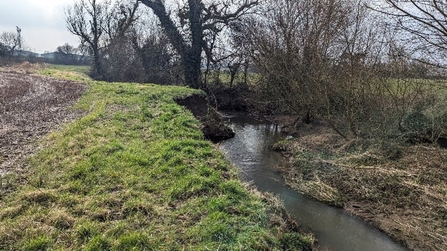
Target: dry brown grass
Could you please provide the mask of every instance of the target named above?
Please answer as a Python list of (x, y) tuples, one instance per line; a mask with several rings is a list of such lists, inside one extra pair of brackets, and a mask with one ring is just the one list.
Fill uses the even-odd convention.
[(281, 149), (286, 150), (294, 164), (292, 168), (284, 170), (289, 185), (307, 195), (334, 205), (343, 207), (349, 212), (362, 218), (381, 229), (393, 238), (407, 246), (412, 250), (447, 250), (447, 149), (442, 149), (433, 145), (407, 145), (392, 141), (382, 142), (363, 140), (345, 140), (334, 133), (327, 127), (320, 125), (313, 128), (294, 132), (300, 137), (295, 137), (293, 141), (281, 142)]

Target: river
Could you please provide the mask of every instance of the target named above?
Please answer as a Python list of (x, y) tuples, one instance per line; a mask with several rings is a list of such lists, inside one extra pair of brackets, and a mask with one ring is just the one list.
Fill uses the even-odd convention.
[(386, 235), (363, 221), (338, 209), (308, 198), (286, 186), (282, 177), (275, 167), (288, 164), (282, 155), (270, 149), (271, 145), (281, 138), (280, 128), (267, 122), (258, 121), (242, 114), (224, 115), (230, 122), (232, 129), (236, 132), (236, 136), (219, 144), (220, 149), (224, 152), (229, 161), (239, 168), (240, 177), (243, 181), (252, 183), (259, 191), (273, 193), (283, 201), (286, 209), (297, 222), (305, 228), (309, 228), (316, 236), (320, 248), (336, 251), (402, 251), (406, 249), (395, 243)]

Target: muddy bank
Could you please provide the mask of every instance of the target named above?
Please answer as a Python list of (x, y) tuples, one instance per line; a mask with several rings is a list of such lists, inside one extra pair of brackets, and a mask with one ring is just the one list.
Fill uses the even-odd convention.
[(62, 124), (71, 121), (81, 116), (80, 112), (69, 109), (76, 101), (86, 89), (86, 85), (74, 82), (53, 79), (32, 75), (17, 68), (12, 69), (8, 68), (2, 68), (0, 73), (0, 177), (8, 173), (18, 173), (26, 168), (25, 159), (31, 154), (36, 152), (34, 143), (37, 139), (46, 134), (57, 129)]
[(296, 119), (285, 116), (271, 118), (277, 123), (283, 125), (289, 136), (287, 140), (279, 142), (274, 146), (276, 150), (281, 151), (290, 159), (291, 167), (281, 170), (289, 186), (309, 197), (340, 207), (361, 218), (380, 229), (397, 241), (412, 250), (447, 250), (447, 164), (447, 150), (432, 144), (412, 145), (390, 140), (384, 141), (375, 141), (356, 139), (345, 140), (322, 122), (310, 124), (297, 123)]
[(176, 99), (175, 102), (180, 105), (185, 107), (200, 121), (202, 125), (201, 129), (203, 133), (205, 138), (210, 140), (214, 142), (218, 142), (226, 139), (234, 137), (234, 133), (232, 129), (226, 124), (221, 115), (217, 110), (209, 106), (207, 98), (205, 94), (195, 94), (193, 95)]

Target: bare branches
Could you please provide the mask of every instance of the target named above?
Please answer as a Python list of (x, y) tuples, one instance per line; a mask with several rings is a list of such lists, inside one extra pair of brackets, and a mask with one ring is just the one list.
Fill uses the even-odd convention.
[(447, 50), (447, 1), (433, 0), (428, 1), (424, 0), (410, 0), (406, 1), (390, 0), (385, 0), (386, 8), (374, 8), (391, 16), (396, 18), (397, 24), (405, 31), (417, 38), (426, 52), (430, 50), (430, 48), (440, 50), (444, 52)]
[[(115, 7), (111, 7), (111, 0), (102, 1), (92, 0), (78, 0), (74, 5), (69, 7), (65, 10), (67, 29), (73, 34), (79, 37), (82, 44), (87, 44), (90, 54), (93, 58), (93, 75), (97, 78), (104, 78), (104, 71), (101, 60), (101, 53), (115, 38), (123, 36), (125, 32), (129, 30), (136, 21), (136, 16), (138, 5), (138, 1), (136, 0), (132, 5), (130, 1), (127, 1), (128, 5), (125, 5), (123, 1), (119, 1)], [(108, 34), (108, 39), (104, 37)]]
[(20, 38), (20, 34), (12, 32), (3, 32), (0, 36), (0, 55), (1, 57), (3, 53), (6, 56), (13, 56), (14, 52), (18, 49), (20, 50), (20, 42), (21, 44)]
[(100, 40), (104, 30), (105, 19), (108, 13), (108, 3), (99, 3), (95, 0), (89, 0), (86, 2), (85, 0), (81, 0), (75, 3), (72, 7), (65, 9), (67, 29), (73, 34), (81, 38), (81, 43), (87, 43), (91, 46), (98, 46), (94, 44)]
[(228, 25), (230, 23), (240, 19), (241, 17), (245, 15), (256, 6), (259, 4), (259, 0), (254, 0), (250, 1), (246, 0), (234, 9), (232, 4), (228, 3), (215, 3), (203, 9), (204, 14), (203, 17), (204, 23), (207, 23), (204, 26), (204, 30), (212, 30), (216, 29), (218, 24)]
[(167, 14), (165, 3), (161, 0), (140, 0), (143, 4), (152, 9), (154, 13), (158, 18), (170, 41), (174, 47), (180, 55), (184, 55), (187, 49), (185, 40), (168, 13)]
[(134, 1), (136, 2), (126, 4), (121, 2), (116, 2), (115, 7), (109, 12), (111, 12), (109, 16), (106, 20), (107, 25), (106, 26), (106, 32), (108, 35), (110, 40), (112, 40), (116, 37), (122, 37), (126, 32), (130, 30), (131, 26), (133, 26), (138, 19), (137, 12), (139, 5), (139, 1)]

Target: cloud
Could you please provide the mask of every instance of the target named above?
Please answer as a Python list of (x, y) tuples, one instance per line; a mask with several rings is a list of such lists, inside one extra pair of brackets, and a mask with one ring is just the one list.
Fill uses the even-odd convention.
[(77, 38), (69, 33), (66, 28), (65, 19), (64, 8), (74, 3), (74, 0), (19, 0), (1, 0), (0, 15), (0, 32), (7, 31), (15, 31), (18, 25), (22, 30), (22, 34), (27, 45), (39, 52), (48, 51), (54, 51), (56, 47), (67, 42), (76, 46), (78, 42)]
[(60, 1), (50, 0), (39, 1), (23, 0), (19, 1), (15, 0), (2, 0), (0, 11), (0, 23), (4, 25), (17, 25), (34, 27), (36, 26), (65, 27), (64, 14), (64, 7), (65, 7), (73, 3), (73, 1), (64, 0)]

